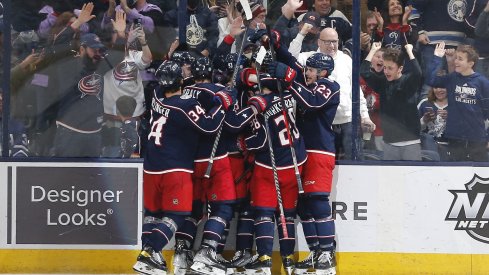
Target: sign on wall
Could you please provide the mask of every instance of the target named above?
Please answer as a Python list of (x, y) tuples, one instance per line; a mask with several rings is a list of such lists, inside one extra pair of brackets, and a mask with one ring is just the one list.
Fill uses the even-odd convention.
[(24, 167), (18, 166), (16, 171), (15, 214), (15, 244), (102, 244), (135, 245), (138, 240), (138, 168), (110, 167)]

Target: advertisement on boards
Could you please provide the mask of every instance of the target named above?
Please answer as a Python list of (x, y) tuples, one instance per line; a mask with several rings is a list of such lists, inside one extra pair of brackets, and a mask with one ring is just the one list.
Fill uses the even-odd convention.
[(24, 167), (18, 166), (16, 171), (15, 198), (15, 244), (95, 244), (136, 245), (138, 238), (138, 168), (110, 167)]

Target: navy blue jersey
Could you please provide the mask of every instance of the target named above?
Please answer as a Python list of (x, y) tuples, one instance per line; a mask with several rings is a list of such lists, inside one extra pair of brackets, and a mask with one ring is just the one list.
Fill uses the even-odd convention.
[[(206, 83), (197, 83), (187, 87), (183, 90), (182, 95), (182, 99), (193, 99), (198, 101), (205, 110), (209, 110), (211, 108), (215, 105), (215, 101), (214, 97), (216, 93), (226, 88), (222, 84)], [(201, 136), (196, 156), (194, 161), (200, 162), (209, 160), (216, 137), (217, 133), (214, 134)], [(218, 158), (227, 155), (228, 142), (222, 138), (226, 138), (224, 134), (219, 141), (219, 143), (215, 154), (215, 158)]]
[(200, 134), (205, 134), (214, 136), (224, 119), (225, 113), (221, 105), (214, 106), (211, 110), (207, 111), (194, 99), (185, 99), (177, 95), (167, 98), (158, 99), (157, 97), (153, 97), (151, 108), (151, 131), (148, 136), (148, 146), (146, 155), (144, 161), (144, 170), (148, 173), (162, 173), (174, 171), (182, 171), (191, 172), (193, 171), (195, 155), (198, 149)]
[(469, 76), (464, 76), (458, 73), (454, 72), (444, 76), (437, 76), (436, 73), (442, 65), (442, 58), (434, 56), (430, 69), (431, 75), (428, 84), (437, 87), (445, 87), (447, 90), (448, 103), (449, 109), (445, 133), (445, 138), (450, 138), (484, 142), (486, 141), (487, 135), (484, 124), (484, 120), (489, 119), (489, 79), (478, 73), (474, 73)]
[(297, 101), (302, 111), (299, 112), (297, 124), (300, 131), (304, 138), (305, 144), (307, 151), (312, 151), (322, 153), (335, 153), (334, 133), (332, 129), (332, 125), (340, 99), (340, 88), (339, 84), (326, 78), (322, 78), (308, 87), (296, 82), (293, 83), (290, 90)]
[(57, 119), (57, 123), (78, 132), (90, 133), (100, 131), (103, 119), (103, 104), (102, 100), (103, 96), (103, 79), (102, 75), (96, 72), (84, 69), (76, 75), (75, 73), (76, 82), (65, 91), (61, 100)]
[[(293, 162), (289, 144), (289, 140), (286, 127), (285, 120), (282, 110), (280, 99), (277, 94), (272, 93), (263, 96), (272, 103), (263, 114), (257, 115), (253, 122), (253, 134), (245, 139), (248, 150), (256, 150), (255, 157), (255, 164), (271, 169), (271, 162), (269, 148), (267, 141), (267, 135), (270, 135), (277, 169), (285, 169), (293, 167)], [(292, 145), (295, 150), (298, 165), (302, 164), (306, 159), (306, 153), (303, 139), (296, 126), (295, 110), (296, 102), (290, 93), (284, 91), (284, 99), (286, 110), (286, 118), (290, 128), (293, 142)], [(268, 120), (269, 132), (265, 129), (264, 119)]]

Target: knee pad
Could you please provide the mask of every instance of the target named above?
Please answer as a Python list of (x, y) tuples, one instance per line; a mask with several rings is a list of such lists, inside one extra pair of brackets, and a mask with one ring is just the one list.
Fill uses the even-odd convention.
[(312, 215), (312, 217), (316, 220), (325, 219), (331, 216), (331, 207), (329, 201), (329, 197), (326, 195), (313, 195), (315, 196), (310, 196), (307, 203), (308, 209), (308, 210)]

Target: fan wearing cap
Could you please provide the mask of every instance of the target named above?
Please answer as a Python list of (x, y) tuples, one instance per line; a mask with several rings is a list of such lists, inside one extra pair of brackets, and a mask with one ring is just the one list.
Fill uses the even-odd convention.
[(101, 148), (101, 130), (103, 114), (103, 105), (102, 101), (103, 91), (103, 81), (102, 72), (97, 71), (100, 62), (104, 56), (105, 47), (101, 42), (99, 37), (92, 33), (88, 33), (81, 36), (80, 40), (79, 55), (70, 65), (64, 66), (60, 66), (60, 76), (65, 76), (65, 81), (71, 77), (75, 77), (74, 81), (62, 95), (56, 120), (57, 128), (54, 145), (55, 156), (62, 157), (99, 157)]

